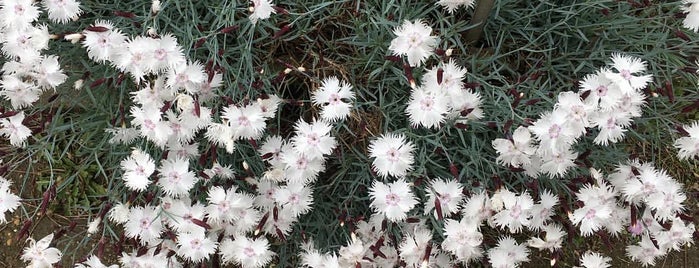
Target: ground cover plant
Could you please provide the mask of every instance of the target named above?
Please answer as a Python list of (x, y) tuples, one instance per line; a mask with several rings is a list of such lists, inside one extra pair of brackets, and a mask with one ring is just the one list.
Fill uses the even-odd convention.
[(3, 64), (0, 85), (0, 134), (3, 138), (0, 189), (0, 222), (10, 237), (5, 244), (24, 247), (5, 255), (6, 266), (145, 267), (467, 267), (517, 267), (521, 266), (606, 267), (626, 262), (633, 266), (654, 266), (672, 252), (690, 249), (695, 235), (696, 185), (699, 136), (696, 56), (699, 52), (699, 2), (629, 1), (312, 1), (147, 1), (1, 0), (0, 37)]

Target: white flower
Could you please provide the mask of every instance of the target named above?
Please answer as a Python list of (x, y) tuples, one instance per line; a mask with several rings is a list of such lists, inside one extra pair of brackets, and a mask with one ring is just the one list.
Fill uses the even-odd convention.
[(671, 228), (667, 231), (663, 230), (659, 232), (654, 236), (658, 243), (661, 251), (666, 252), (673, 250), (679, 250), (685, 245), (689, 245), (693, 244), (693, 235), (695, 231), (695, 226), (693, 223), (685, 224), (685, 222), (678, 218), (672, 219), (672, 224)]
[(163, 226), (160, 218), (159, 217), (159, 208), (152, 206), (147, 206), (143, 207), (134, 207), (130, 209), (128, 220), (124, 226), (125, 235), (130, 238), (137, 238), (137, 239), (141, 245), (147, 245), (157, 241), (160, 236), (160, 234), (163, 230)]
[(280, 136), (274, 135), (272, 136), (268, 136), (259, 148), (258, 151), (263, 160), (267, 161), (271, 166), (278, 166), (282, 163), (281, 160), (281, 152), (291, 150), (291, 144), (284, 141)]
[(109, 265), (111, 266), (104, 265), (101, 261), (97, 256), (91, 255), (87, 260), (82, 263), (78, 264), (76, 264), (75, 268), (119, 268), (119, 266), (115, 264), (116, 265)]
[(61, 84), (67, 79), (67, 75), (63, 73), (58, 62), (58, 56), (45, 56), (41, 58), (41, 61), (37, 67), (36, 65), (37, 71), (35, 77), (39, 86), (44, 89), (54, 89)]
[(265, 266), (270, 262), (275, 254), (269, 250), (269, 243), (266, 238), (262, 237), (254, 239), (255, 240), (243, 236), (239, 236), (232, 240), (228, 238), (224, 239), (221, 243), (219, 249), (222, 258), (223, 264), (232, 263), (240, 265), (244, 268), (256, 268)]
[(295, 134), (291, 141), (294, 146), (294, 149), (300, 153), (312, 158), (318, 158), (331, 153), (336, 146), (336, 139), (329, 135), (332, 127), (329, 123), (322, 121), (315, 121), (311, 124), (308, 123), (301, 119), (295, 124), (294, 129)]
[(149, 69), (157, 72), (165, 70), (169, 68), (169, 72), (168, 85), (178, 88), (184, 86), (189, 93), (198, 93), (201, 86), (206, 82), (206, 76), (203, 72), (202, 67), (199, 63), (192, 63), (186, 64), (186, 59), (182, 51), (182, 48), (178, 45), (176, 37), (170, 34), (166, 34), (155, 40), (154, 45), (153, 56), (155, 60), (151, 62), (152, 64)]
[(80, 3), (74, 0), (47, 0), (43, 1), (46, 8), (48, 12), (49, 19), (55, 22), (63, 23), (67, 22), (72, 19), (76, 19), (83, 12), (80, 8)]
[(555, 111), (563, 113), (567, 119), (567, 127), (571, 128), (571, 132), (576, 138), (582, 135), (586, 132), (586, 128), (589, 124), (588, 120), (589, 114), (594, 111), (594, 107), (587, 104), (582, 101), (579, 94), (571, 91), (567, 91), (559, 93), (555, 107)]
[(259, 108), (261, 112), (263, 117), (268, 119), (270, 118), (274, 118), (276, 115), (279, 105), (280, 104), (282, 103), (282, 99), (277, 96), (273, 94), (274, 95), (269, 95), (264, 98), (258, 98), (256, 103)]
[(91, 31), (87, 30), (83, 32), (84, 37), (83, 45), (87, 50), (89, 58), (97, 62), (101, 62), (114, 60), (115, 52), (124, 45), (126, 41), (126, 37), (118, 28), (114, 28), (110, 21), (96, 21), (91, 27), (100, 27), (108, 30), (102, 32), (98, 31)]
[(513, 132), (511, 140), (498, 138), (498, 139), (493, 140), (492, 145), (498, 154), (496, 161), (500, 164), (508, 164), (514, 167), (521, 167), (522, 165), (530, 163), (531, 156), (535, 153), (536, 149), (535, 147), (531, 145), (532, 141), (530, 132), (527, 127), (520, 126)]
[(120, 203), (111, 208), (108, 214), (110, 220), (116, 223), (122, 224), (127, 222), (129, 219), (129, 215), (130, 211), (127, 205)]
[(631, 245), (626, 247), (626, 255), (635, 261), (641, 262), (644, 267), (650, 265), (655, 265), (655, 259), (660, 256), (664, 255), (654, 244), (648, 234), (645, 234), (639, 243), (635, 245)]
[(177, 239), (178, 248), (177, 253), (188, 260), (196, 263), (204, 260), (208, 260), (209, 256), (215, 253), (218, 243), (213, 241), (205, 235), (205, 233), (202, 229), (197, 231), (189, 232), (182, 232), (178, 234)]
[(150, 156), (150, 155), (138, 149), (134, 149), (129, 157), (121, 161), (120, 165), (124, 172), (123, 179), (127, 187), (134, 191), (142, 191), (146, 189), (150, 183), (149, 177), (152, 175), (155, 170), (155, 162)]
[(432, 247), (431, 238), (432, 240), (432, 233), (429, 229), (423, 228), (418, 228), (414, 230), (413, 234), (408, 233), (404, 233), (404, 237), (403, 241), (399, 244), (399, 250), (401, 259), (407, 263), (407, 267), (417, 267), (422, 264), (425, 254), (427, 247)]
[(614, 195), (611, 191), (610, 187), (606, 185), (602, 186), (595, 186), (588, 184), (583, 186), (576, 195), (577, 198), (584, 203), (583, 207), (575, 210), (572, 214), (569, 214), (570, 219), (573, 224), (577, 224), (580, 223), (580, 228), (582, 236), (588, 236), (599, 229), (612, 217), (612, 213), (614, 209), (609, 199), (614, 199)]
[[(179, 64), (169, 69), (167, 77), (167, 85), (175, 90), (185, 89), (188, 94), (195, 94), (199, 88), (199, 84), (205, 81), (207, 77), (204, 71), (204, 66), (197, 62), (184, 64)], [(155, 58), (159, 60), (165, 57), (167, 52), (164, 49), (161, 53), (160, 50), (155, 50), (156, 55)], [(162, 53), (163, 55), (157, 54)]]
[(626, 129), (624, 128), (631, 124), (631, 119), (628, 114), (618, 112), (613, 110), (612, 110), (608, 112), (599, 112), (592, 115), (590, 119), (591, 123), (591, 126), (596, 126), (600, 130), (598, 136), (594, 139), (594, 143), (606, 146), (609, 143), (615, 143), (619, 141), (624, 137)]
[(556, 224), (550, 224), (543, 227), (543, 232), (545, 232), (545, 237), (542, 239), (537, 237), (533, 237), (529, 239), (527, 243), (531, 247), (536, 248), (540, 250), (548, 250), (552, 252), (562, 247), (563, 238), (566, 234), (563, 230), (561, 226)]
[(10, 188), (11, 182), (1, 176), (0, 177), (0, 224), (3, 224), (7, 222), (4, 214), (9, 211), (10, 212), (14, 212), (16, 208), (20, 205), (20, 198), (16, 195), (10, 192)]
[(443, 6), (449, 13), (453, 14), (455, 10), (462, 6), (469, 8), (473, 7), (475, 3), (475, 0), (438, 0), (436, 4)]
[(333, 76), (324, 79), (320, 88), (312, 93), (311, 100), (314, 104), (321, 107), (320, 115), (322, 119), (332, 122), (345, 119), (349, 115), (355, 96), (351, 85), (344, 81), (341, 82), (337, 77)]
[(589, 251), (587, 252), (581, 256), (580, 263), (581, 267), (579, 268), (607, 268), (612, 266), (608, 263), (613, 259), (606, 257), (596, 252), (593, 252)]
[(322, 158), (310, 157), (304, 154), (298, 152), (295, 150), (291, 149), (283, 152), (281, 158), (286, 167), (285, 168), (285, 175), (289, 182), (301, 182), (306, 183), (314, 181), (322, 170), (324, 170), (324, 163)]
[(684, 13), (686, 13), (686, 17), (683, 21), (683, 26), (695, 32), (699, 32), (699, 3), (695, 0), (683, 0), (681, 8)]
[(444, 234), (445, 238), (441, 245), (443, 249), (455, 255), (458, 261), (466, 264), (470, 261), (481, 257), (482, 253), (481, 245), (483, 240), (483, 235), (479, 231), (480, 221), (464, 218), (459, 221), (457, 221), (450, 219), (445, 220), (444, 229)]
[(576, 136), (573, 129), (569, 126), (566, 116), (566, 113), (556, 109), (552, 111), (546, 112), (542, 114), (540, 119), (534, 122), (533, 125), (529, 126), (529, 130), (533, 133), (540, 142), (540, 149), (544, 154), (558, 152), (567, 149), (575, 140)]
[[(486, 220), (492, 221), (493, 210), (491, 201), (489, 197), (485, 191), (481, 191), (474, 194), (464, 203), (462, 210), (462, 214), (464, 219), (469, 219), (475, 222), (480, 225), (481, 221)], [(493, 226), (492, 224), (489, 225)]]
[(148, 105), (141, 108), (134, 106), (131, 107), (131, 114), (133, 118), (132, 122), (133, 126), (137, 127), (141, 130), (141, 135), (145, 137), (160, 147), (164, 147), (168, 139), (172, 135), (173, 131), (166, 122), (162, 120), (162, 114), (157, 106)]
[(275, 201), (287, 211), (295, 216), (305, 214), (310, 211), (313, 200), (313, 190), (302, 183), (297, 182), (292, 184), (291, 182), (276, 191), (275, 196)]
[(405, 20), (401, 26), (394, 29), (394, 33), (397, 37), (392, 40), (389, 48), (394, 55), (407, 55), (410, 66), (419, 67), (423, 61), (433, 54), (433, 50), (437, 43), (437, 38), (430, 35), (433, 29), (420, 20), (413, 22)]
[(530, 230), (538, 231), (539, 229), (544, 227), (546, 223), (551, 217), (554, 214), (553, 207), (558, 204), (559, 201), (557, 195), (553, 194), (549, 190), (545, 190), (540, 193), (540, 199), (539, 203), (534, 205), (531, 211), (532, 217), (529, 227)]
[(164, 191), (167, 195), (175, 197), (187, 195), (194, 185), (199, 180), (193, 172), (189, 170), (189, 163), (186, 159), (178, 158), (170, 159), (163, 160), (159, 169), (158, 169), (160, 178), (157, 183)]
[(695, 157), (699, 154), (699, 121), (695, 121), (690, 125), (684, 125), (683, 128), (689, 135), (688, 137), (682, 137), (675, 140), (674, 145), (678, 150), (678, 157), (683, 160)]
[(493, 268), (519, 267), (520, 263), (529, 261), (528, 255), (529, 251), (524, 244), (518, 244), (516, 240), (508, 236), (505, 236), (500, 238), (496, 247), (490, 249), (487, 254), (489, 261)]
[(541, 162), (540, 170), (545, 173), (552, 177), (556, 177), (563, 176), (569, 168), (575, 166), (574, 160), (577, 158), (578, 154), (567, 147), (565, 150), (560, 150), (556, 152), (548, 154), (541, 158), (542, 164)]
[(52, 233), (37, 241), (29, 237), (30, 244), (23, 251), (21, 258), (23, 261), (30, 262), (28, 267), (35, 267), (39, 268), (48, 267), (52, 267), (54, 263), (56, 263), (60, 261), (62, 257), (62, 253), (57, 249), (49, 246), (54, 236)]
[(254, 24), (256, 24), (258, 20), (263, 19), (268, 19), (273, 13), (276, 14), (276, 10), (273, 7), (272, 0), (250, 0), (253, 2), (253, 6), (249, 8), (252, 13), (249, 16), (250, 21)]
[(30, 129), (23, 125), (23, 123), (25, 116), (23, 111), (11, 116), (4, 118), (0, 118), (0, 135), (8, 138), (13, 146), (20, 147), (24, 145), (27, 138), (32, 135)]
[(375, 211), (383, 214), (391, 221), (395, 222), (404, 220), (407, 216), (407, 214), (418, 202), (409, 185), (405, 180), (401, 178), (392, 183), (386, 184), (382, 182), (374, 181), (369, 189), (369, 193), (372, 200), (370, 206)]
[(151, 68), (156, 60), (153, 56), (155, 47), (157, 47), (158, 43), (155, 39), (148, 37), (138, 36), (125, 42), (118, 47), (112, 46), (115, 50), (112, 61), (113, 61), (115, 66), (122, 71), (128, 72), (138, 82), (145, 75), (152, 72)]
[(428, 92), (422, 88), (418, 88), (412, 91), (410, 100), (405, 112), (409, 115), (409, 119), (412, 126), (416, 127), (420, 125), (429, 128), (437, 128), (444, 122), (446, 114), (448, 110), (446, 95), (440, 92)]
[(29, 25), (39, 17), (40, 12), (38, 8), (34, 3), (34, 0), (5, 0), (0, 3), (0, 21), (5, 28), (22, 28)]
[(590, 105), (594, 108), (599, 108), (603, 111), (608, 111), (615, 107), (621, 100), (622, 93), (619, 87), (603, 74), (609, 72), (609, 70), (603, 68), (594, 74), (588, 74), (580, 83), (580, 93), (587, 91), (590, 92), (584, 102)]
[(611, 59), (613, 63), (611, 67), (618, 72), (606, 72), (605, 76), (616, 83), (620, 88), (623, 93), (629, 93), (644, 88), (652, 79), (652, 75), (640, 75), (638, 74), (646, 71), (646, 63), (640, 59), (635, 57), (614, 53), (613, 52)]
[(449, 180), (437, 179), (430, 183), (430, 191), (427, 192), (428, 200), (425, 206), (424, 214), (429, 214), (438, 202), (441, 211), (434, 210), (436, 214), (441, 212), (442, 215), (437, 217), (444, 217), (459, 211), (459, 206), (463, 200), (462, 185), (457, 181), (453, 179)]
[(505, 189), (501, 189), (498, 193), (503, 203), (503, 209), (493, 216), (494, 222), (501, 228), (507, 227), (511, 233), (516, 233), (520, 232), (523, 226), (528, 226), (531, 218), (531, 210), (534, 204), (533, 200), (527, 191), (518, 196), (518, 195)]
[(228, 121), (228, 125), (232, 128), (234, 140), (239, 138), (250, 139), (258, 139), (262, 135), (266, 125), (264, 117), (262, 116), (262, 112), (256, 103), (240, 107), (234, 106), (232, 105), (224, 108), (223, 116), (221, 117)]
[(412, 170), (412, 165), (414, 161), (414, 157), (412, 154), (415, 148), (412, 142), (406, 140), (405, 136), (401, 134), (388, 133), (370, 142), (369, 148), (370, 157), (374, 158), (372, 165), (377, 172), (379, 176), (385, 178), (389, 175), (397, 177), (404, 177), (408, 171)]
[(41, 92), (40, 88), (33, 83), (24, 82), (18, 75), (4, 75), (0, 84), (0, 96), (1, 96), (10, 101), (11, 105), (14, 109), (19, 109), (31, 106), (34, 102), (38, 100)]
[(234, 129), (226, 124), (215, 123), (211, 123), (207, 128), (205, 135), (207, 139), (215, 144), (216, 146), (224, 148), (228, 153), (233, 153), (235, 149), (235, 140), (239, 137), (234, 137)]

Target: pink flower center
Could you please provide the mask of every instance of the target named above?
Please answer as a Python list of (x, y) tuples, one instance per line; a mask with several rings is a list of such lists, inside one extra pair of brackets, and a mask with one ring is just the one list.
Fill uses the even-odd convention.
[(396, 149), (392, 148), (387, 152), (387, 157), (389, 161), (394, 162), (396, 162), (400, 160), (400, 154)]
[(397, 206), (400, 201), (400, 197), (397, 195), (393, 193), (390, 193), (385, 196), (386, 202), (387, 205), (392, 206)]
[(434, 103), (433, 99), (428, 97), (421, 100), (420, 103), (421, 110), (426, 111), (431, 111), (434, 105)]
[(316, 133), (312, 133), (307, 135), (307, 142), (309, 145), (316, 146), (319, 142), (319, 138), (317, 134)]
[(190, 245), (192, 249), (200, 249), (201, 245), (201, 243), (199, 239), (194, 239), (190, 241)]
[(552, 124), (550, 128), (548, 129), (549, 137), (553, 139), (557, 138), (560, 134), (561, 130), (561, 127), (557, 124)]
[(250, 126), (250, 122), (248, 118), (245, 116), (240, 116), (237, 121), (240, 126)]
[(145, 121), (144, 119), (144, 124), (143, 124), (146, 128), (150, 130), (154, 130), (156, 127), (155, 123), (151, 120), (150, 119), (146, 119)]
[(162, 48), (160, 49), (155, 50), (155, 55), (156, 59), (160, 60), (161, 61), (165, 59), (167, 55), (167, 52), (163, 49)]
[(332, 94), (331, 94), (329, 99), (329, 103), (334, 105), (339, 104), (341, 99), (338, 94), (334, 93)]
[(296, 161), (296, 165), (298, 169), (302, 169), (302, 170), (307, 168), (307, 165), (308, 163), (305, 157), (301, 157)]
[(180, 179), (181, 178), (179, 173), (172, 171), (174, 172), (170, 172), (168, 176), (169, 181), (175, 183), (173, 182), (178, 182)]
[(17, 15), (23, 15), (23, 14), (25, 10), (25, 9), (22, 5), (18, 4), (16, 6), (15, 4), (14, 10)]
[(606, 123), (606, 127), (609, 129), (615, 129), (616, 127), (616, 122), (615, 118), (611, 117), (613, 118), (609, 118)]
[(135, 170), (136, 174), (140, 176), (145, 176), (145, 168), (141, 166), (137, 166)]
[(623, 78), (627, 80), (630, 80), (632, 78), (631, 74), (629, 70), (621, 70), (620, 73)]
[(518, 219), (521, 214), (521, 209), (520, 205), (514, 205), (511, 210), (510, 215), (513, 218)]
[(144, 229), (148, 229), (150, 226), (150, 221), (151, 223), (150, 219), (144, 218), (140, 220), (140, 228)]
[(298, 204), (300, 199), (298, 195), (299, 194), (292, 194), (289, 198), (289, 203), (294, 204)]
[(255, 256), (256, 256), (254, 249), (251, 247), (247, 247), (245, 248), (244, 248), (243, 252), (247, 257), (251, 258)]
[(585, 217), (585, 219), (590, 220), (595, 217), (596, 217), (596, 210), (594, 209), (589, 209), (586, 214)]
[(597, 95), (602, 97), (607, 95), (608, 87), (604, 85), (601, 85), (597, 87), (596, 92), (597, 90)]

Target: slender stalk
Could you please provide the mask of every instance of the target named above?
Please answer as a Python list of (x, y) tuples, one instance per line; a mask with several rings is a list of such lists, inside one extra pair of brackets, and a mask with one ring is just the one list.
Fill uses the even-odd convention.
[(481, 0), (477, 2), (475, 9), (474, 14), (469, 26), (476, 26), (468, 30), (464, 35), (464, 39), (467, 43), (471, 43), (479, 40), (482, 34), (485, 23), (487, 19), (490, 14), (496, 0)]

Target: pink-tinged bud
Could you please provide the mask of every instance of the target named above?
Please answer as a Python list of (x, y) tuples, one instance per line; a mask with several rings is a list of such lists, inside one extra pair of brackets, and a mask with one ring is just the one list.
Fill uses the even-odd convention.
[(256, 228), (255, 233), (254, 231), (254, 236), (257, 237), (259, 236), (262, 229), (266, 223), (269, 217), (269, 212), (267, 212), (261, 219)]
[(664, 87), (665, 93), (668, 98), (670, 102), (670, 103), (674, 103), (675, 101), (674, 91), (672, 85), (670, 81), (666, 81), (664, 85)]
[(456, 123), (455, 126), (456, 128), (464, 130), (468, 129), (468, 125), (463, 123)]
[(32, 224), (32, 220), (31, 219), (27, 219), (23, 224), (22, 228), (20, 230), (17, 234), (16, 240), (22, 240), (22, 238), (26, 235), (28, 235), (29, 230)]
[(438, 68), (437, 73), (437, 82), (440, 86), (441, 84), (443, 79), (443, 75), (444, 71), (443, 68)]
[(386, 56), (385, 59), (393, 62), (400, 62), (402, 61), (400, 57), (393, 55), (388, 55), (390, 56)]
[(439, 200), (439, 198), (435, 198), (434, 204), (438, 219), (439, 220), (441, 221), (443, 217), (442, 215), (442, 211), (441, 204)]
[(236, 25), (232, 26), (226, 27), (220, 30), (220, 33), (226, 34), (234, 31), (238, 29), (239, 27), (239, 25)]
[(277, 235), (282, 241), (286, 241), (285, 236), (282, 231), (278, 228), (275, 228), (275, 231)]
[(205, 43), (206, 39), (207, 38), (201, 38), (197, 40), (194, 45), (193, 48), (195, 48), (195, 49), (200, 47)]
[(472, 83), (464, 83), (464, 88), (469, 89), (475, 89), (481, 86), (480, 84), (475, 82), (470, 82)]
[(449, 168), (451, 175), (455, 177), (456, 178), (460, 177), (459, 176), (459, 172), (457, 166), (454, 164), (452, 162), (449, 166)]
[(406, 75), (406, 79), (407, 78), (411, 88), (415, 90), (416, 86), (415, 80), (412, 73), (412, 69), (409, 64), (405, 63), (403, 65), (404, 74)]
[(405, 220), (407, 224), (408, 223), (416, 223), (420, 222), (420, 219), (418, 218), (410, 217)]
[(528, 106), (533, 105), (541, 101), (541, 99), (539, 98), (533, 98), (535, 99), (531, 99), (526, 102), (525, 101), (525, 106)]
[(108, 80), (105, 78), (100, 78), (94, 81), (94, 82), (90, 84), (90, 88), (93, 89), (105, 83)]
[(169, 110), (172, 106), (172, 101), (166, 101), (163, 106), (162, 108), (161, 106), (160, 112), (163, 113), (164, 113)]
[(279, 31), (278, 31), (274, 33), (273, 38), (274, 39), (276, 39), (280, 37), (285, 34), (291, 30), (291, 25), (287, 24), (283, 26), (282, 27)]
[(683, 31), (679, 30), (675, 30), (674, 32), (675, 36), (683, 40), (688, 42), (691, 41), (691, 38), (684, 33)]
[(126, 18), (131, 19), (135, 18), (136, 16), (134, 13), (121, 11), (114, 11), (113, 13), (115, 16), (122, 17)]
[(109, 28), (101, 26), (90, 26), (86, 28), (86, 31), (99, 32), (106, 32), (110, 30)]
[(191, 218), (190, 221), (196, 225), (197, 225), (206, 229), (211, 229), (212, 227), (207, 223), (205, 221), (194, 218)]

